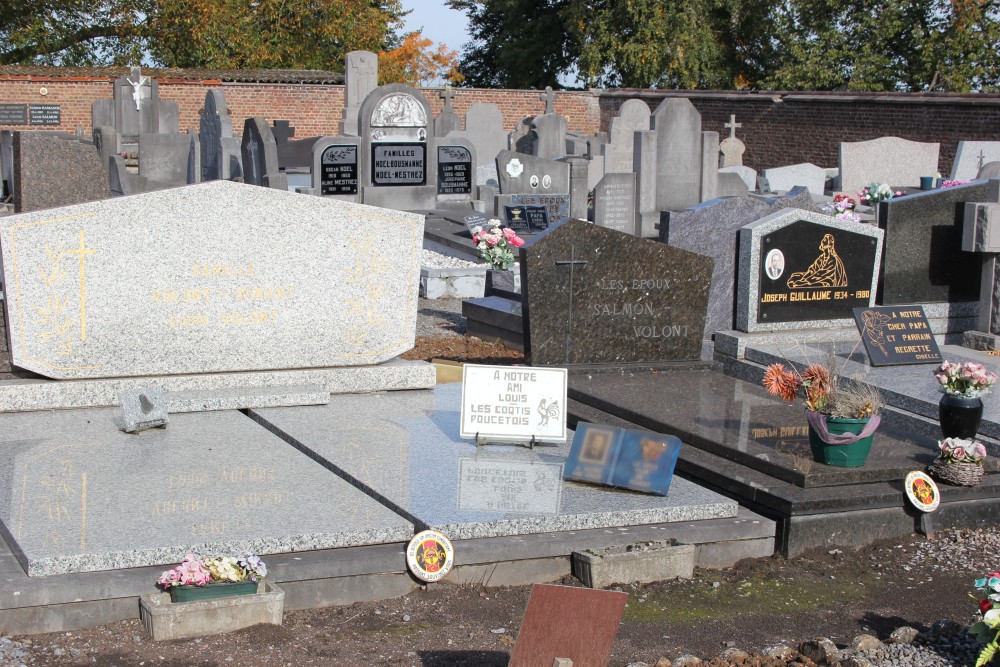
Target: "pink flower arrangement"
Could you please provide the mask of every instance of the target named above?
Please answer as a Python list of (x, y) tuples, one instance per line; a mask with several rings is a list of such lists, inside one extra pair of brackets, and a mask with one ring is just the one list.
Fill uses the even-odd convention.
[(879, 202), (888, 200), (896, 196), (902, 196), (902, 191), (892, 191), (888, 184), (881, 184), (873, 182), (857, 193), (859, 201), (867, 205), (874, 206)]
[(514, 249), (522, 246), (525, 242), (511, 228), (502, 228), (499, 220), (494, 219), (489, 221), (487, 230), (478, 225), (472, 229), (472, 240), (476, 245), (481, 257), (495, 269), (504, 270), (511, 268), (515, 262)]
[(946, 360), (934, 371), (934, 375), (940, 386), (940, 390), (946, 394), (968, 398), (976, 398), (987, 394), (998, 379), (997, 375), (988, 369), (982, 364), (974, 362), (963, 362), (955, 364)]
[(992, 658), (1000, 652), (1000, 596), (1000, 572), (993, 571), (984, 578), (974, 581), (976, 591), (973, 597), (977, 600), (981, 615), (981, 619), (969, 628), (969, 633), (975, 636), (983, 646), (976, 662), (976, 666), (980, 667), (990, 662)]
[(232, 556), (201, 559), (189, 553), (181, 564), (163, 573), (157, 581), (165, 590), (172, 587), (191, 586), (203, 587), (211, 583), (224, 582), (258, 581), (266, 576), (267, 568), (258, 556), (250, 553), (237, 558)]
[(940, 187), (943, 188), (947, 188), (963, 185), (972, 182), (968, 180), (952, 179), (948, 179), (941, 182)]
[(176, 586), (204, 586), (213, 581), (213, 575), (195, 555), (188, 553), (182, 563), (174, 568), (163, 573), (157, 581), (166, 589)]
[(987, 455), (987, 452), (984, 445), (979, 441), (954, 438), (947, 438), (939, 443), (940, 452), (939, 457), (945, 464), (962, 463), (981, 463)]

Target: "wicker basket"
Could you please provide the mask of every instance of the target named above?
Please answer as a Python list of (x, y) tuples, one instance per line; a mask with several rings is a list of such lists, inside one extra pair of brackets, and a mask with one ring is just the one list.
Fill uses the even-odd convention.
[(984, 469), (981, 463), (966, 463), (966, 462), (946, 464), (938, 457), (928, 467), (927, 472), (934, 478), (940, 481), (959, 486), (978, 486), (984, 474)]

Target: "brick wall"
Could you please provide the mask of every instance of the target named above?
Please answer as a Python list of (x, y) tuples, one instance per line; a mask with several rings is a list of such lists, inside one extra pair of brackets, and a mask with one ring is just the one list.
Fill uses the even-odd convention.
[[(896, 136), (914, 141), (941, 143), (939, 169), (944, 176), (950, 173), (958, 142), (962, 140), (1000, 141), (1000, 95), (805, 93), (674, 92), (668, 94), (686, 96), (702, 114), (702, 128), (707, 131), (718, 131), (722, 140), (730, 134), (724, 127), (732, 113), (742, 125), (736, 135), (746, 146), (743, 163), (755, 169), (809, 162), (825, 167), (837, 167), (839, 142), (868, 140), (884, 136)], [(601, 128), (606, 130), (608, 122), (627, 99), (642, 98), (653, 111), (668, 92), (624, 91), (601, 91)]]
[[(335, 135), (342, 116), (345, 89), (340, 85), (311, 84), (245, 83), (159, 79), (159, 97), (178, 102), (180, 131), (199, 128), (199, 112), (209, 89), (222, 89), (233, 120), (235, 134), (241, 134), (244, 118), (260, 115), (272, 121), (276, 119), (290, 120), (299, 138)], [(0, 77), (0, 103), (33, 104), (56, 104), (61, 106), (61, 126), (20, 126), (0, 125), (1, 129), (22, 130), (54, 130), (72, 133), (79, 125), (89, 137), (91, 130), (91, 106), (94, 100), (112, 98), (112, 78)], [(451, 104), (461, 118), (474, 103), (497, 103), (504, 116), (504, 127), (508, 132), (523, 118), (540, 114), (545, 109), (537, 90), (515, 90), (456, 89)], [(554, 109), (568, 118), (570, 129), (583, 133), (596, 133), (600, 122), (600, 104), (592, 92), (559, 92)], [(439, 89), (423, 89), (435, 116), (444, 106)], [(43, 87), (48, 93), (43, 96), (39, 92)]]

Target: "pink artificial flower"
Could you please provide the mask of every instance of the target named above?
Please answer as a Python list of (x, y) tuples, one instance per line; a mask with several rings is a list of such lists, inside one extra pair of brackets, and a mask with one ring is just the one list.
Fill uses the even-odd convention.
[(980, 442), (976, 442), (976, 448), (975, 453), (976, 457), (981, 459), (987, 457), (987, 452), (985, 446)]
[(486, 242), (488, 246), (493, 247), (498, 244), (499, 240), (495, 235), (490, 235), (486, 238)]
[(505, 239), (509, 240), (513, 238), (516, 234), (512, 228), (503, 228), (502, 233)]
[(964, 446), (956, 446), (950, 453), (953, 458), (960, 461), (966, 458), (966, 452)]
[(520, 247), (525, 243), (524, 239), (518, 236), (514, 235), (513, 237), (509, 239), (509, 242), (516, 247)]

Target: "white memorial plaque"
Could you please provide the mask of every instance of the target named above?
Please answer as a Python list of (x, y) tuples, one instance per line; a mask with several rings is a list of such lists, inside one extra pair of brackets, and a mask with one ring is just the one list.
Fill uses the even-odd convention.
[(461, 410), (461, 437), (493, 441), (519, 442), (542, 441), (566, 442), (567, 436), (565, 408), (567, 401), (567, 369), (506, 366), (464, 365), (463, 370), (463, 386)]

